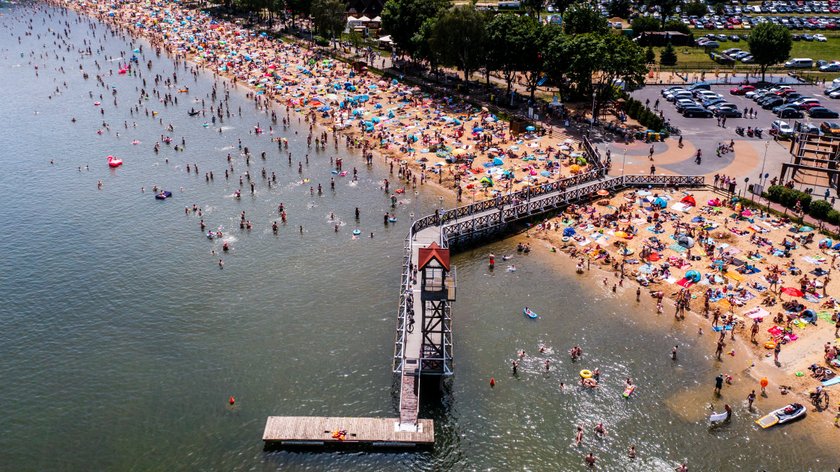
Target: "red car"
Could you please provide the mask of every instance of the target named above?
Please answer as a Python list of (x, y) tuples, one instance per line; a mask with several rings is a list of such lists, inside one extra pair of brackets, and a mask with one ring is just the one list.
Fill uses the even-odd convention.
[(742, 85), (738, 87), (730, 89), (730, 94), (735, 95), (743, 95), (747, 93), (748, 92), (756, 90), (757, 89), (753, 86), (749, 85)]

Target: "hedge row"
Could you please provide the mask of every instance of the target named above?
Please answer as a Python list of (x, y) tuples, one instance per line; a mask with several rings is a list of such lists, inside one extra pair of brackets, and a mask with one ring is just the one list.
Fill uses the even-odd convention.
[(627, 115), (636, 120), (643, 126), (649, 129), (656, 130), (662, 130), (664, 127), (664, 120), (659, 115), (652, 111), (641, 102), (631, 97), (626, 99), (624, 108)]
[(773, 202), (778, 203), (787, 208), (793, 209), (799, 200), (803, 212), (819, 220), (824, 221), (830, 224), (840, 226), (840, 213), (832, 207), (830, 203), (824, 200), (812, 200), (812, 195), (807, 193), (780, 185), (774, 185), (769, 187), (766, 193), (766, 198)]

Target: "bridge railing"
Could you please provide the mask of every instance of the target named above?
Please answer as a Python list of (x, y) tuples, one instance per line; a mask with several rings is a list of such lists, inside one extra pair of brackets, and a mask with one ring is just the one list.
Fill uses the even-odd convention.
[[(398, 322), (394, 358), (394, 372), (401, 371), (409, 307), (406, 300), (411, 288), (411, 242), (416, 233), (430, 227), (440, 226), (440, 247), (448, 247), (451, 241), (477, 230), (484, 230), (547, 211), (554, 210), (570, 203), (588, 200), (600, 190), (614, 191), (625, 187), (696, 187), (705, 185), (705, 176), (659, 175), (632, 174), (602, 179), (603, 169), (593, 171), (510, 194), (422, 217), (412, 222), (405, 241)], [(501, 209), (504, 211), (477, 215), (492, 209)]]

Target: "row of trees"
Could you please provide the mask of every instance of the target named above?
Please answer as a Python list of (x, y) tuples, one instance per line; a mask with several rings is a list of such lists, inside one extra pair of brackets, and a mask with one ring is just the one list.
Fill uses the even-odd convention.
[(642, 84), (646, 70), (644, 50), (623, 36), (612, 33), (605, 18), (589, 3), (575, 3), (567, 6), (563, 18), (563, 27), (542, 23), (533, 16), (513, 13), (492, 14), (475, 9), (473, 5), (449, 6), (448, 0), (387, 0), (382, 13), (382, 24), (401, 52), (416, 61), (426, 62), (434, 70), (444, 67), (452, 67), (462, 72), (465, 80), (481, 69), (489, 82), (490, 74), (496, 73), (503, 78), (508, 93), (517, 77), (522, 78), (532, 100), (539, 82), (550, 80), (563, 94), (594, 101), (596, 110), (606, 101), (614, 98), (617, 84), (622, 83), (630, 87)]

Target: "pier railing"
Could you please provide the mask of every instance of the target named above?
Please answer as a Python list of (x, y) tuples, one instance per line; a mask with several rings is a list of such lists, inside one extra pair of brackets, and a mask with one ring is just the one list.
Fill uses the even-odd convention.
[(705, 180), (703, 176), (659, 175), (633, 174), (604, 178), (604, 169), (600, 168), (588, 172), (486, 200), (425, 216), (413, 221), (405, 238), (398, 313), (398, 319), (393, 366), (395, 372), (401, 372), (404, 355), (407, 321), (409, 317), (408, 296), (411, 292), (412, 260), (411, 243), (417, 233), (425, 229), (436, 226), (440, 228), (439, 245), (447, 248), (464, 240), (481, 238), (495, 233), (498, 229), (511, 223), (561, 209), (570, 204), (590, 201), (600, 189), (612, 192), (629, 187), (661, 188), (666, 187), (703, 187)]

